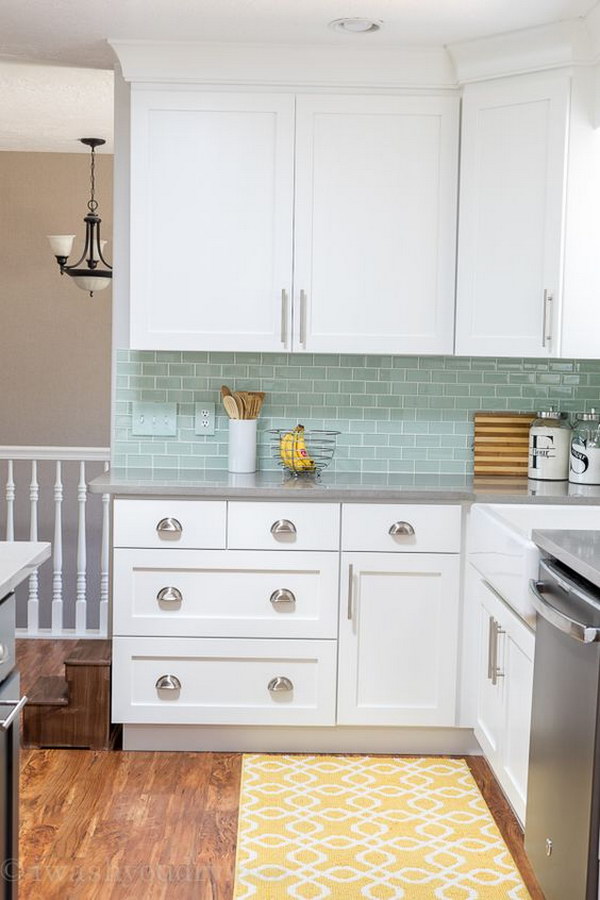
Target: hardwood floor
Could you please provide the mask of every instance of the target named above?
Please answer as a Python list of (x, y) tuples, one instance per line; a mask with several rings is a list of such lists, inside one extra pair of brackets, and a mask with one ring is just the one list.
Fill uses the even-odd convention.
[[(22, 755), (21, 795), (20, 900), (180, 900), (232, 900), (241, 754), (224, 753), (141, 753), (74, 750), (23, 750)], [(534, 900), (544, 900), (525, 856), (521, 830), (485, 761), (479, 756), (466, 759)], [(28, 641), (19, 644), (38, 644), (38, 648), (22, 647), (19, 651), (25, 685), (37, 674), (55, 674), (70, 646), (44, 653), (40, 642)]]

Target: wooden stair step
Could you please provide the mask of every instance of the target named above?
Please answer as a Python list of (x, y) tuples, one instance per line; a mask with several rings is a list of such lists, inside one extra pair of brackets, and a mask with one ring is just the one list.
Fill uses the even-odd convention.
[(75, 645), (69, 656), (65, 658), (64, 663), (67, 666), (106, 666), (111, 664), (111, 640), (79, 640)]
[(36, 681), (28, 697), (28, 702), (25, 708), (25, 713), (28, 707), (64, 707), (69, 705), (68, 685), (64, 676), (40, 676)]

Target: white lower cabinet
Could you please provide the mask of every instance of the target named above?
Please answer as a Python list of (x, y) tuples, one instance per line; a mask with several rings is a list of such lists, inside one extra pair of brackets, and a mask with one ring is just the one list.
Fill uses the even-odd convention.
[(479, 622), (477, 685), (477, 703), (475, 734), (503, 789), (521, 822), (525, 821), (535, 638), (531, 630), (495, 593), (481, 578), (471, 578), (469, 582), (473, 591)]
[(458, 612), (459, 592), (459, 556), (449, 554), (369, 553), (342, 553), (338, 680), (338, 723), (349, 725), (423, 726), (428, 725), (451, 726), (455, 723)]
[(121, 723), (184, 724), (292, 725), (333, 725), (335, 721), (336, 641), (289, 640), (285, 641), (268, 640), (177, 638), (166, 641), (162, 638), (116, 637), (113, 642), (113, 682), (120, 687), (113, 695), (113, 720)]
[[(215, 507), (182, 500), (176, 507), (165, 497), (159, 501), (120, 499), (114, 506), (114, 534), (120, 542), (113, 551), (113, 719), (126, 725), (331, 726), (455, 726), (461, 507), (391, 504), (219, 501)], [(176, 518), (194, 545), (157, 539), (156, 518)], [(202, 530), (195, 520), (208, 517), (213, 527)]]

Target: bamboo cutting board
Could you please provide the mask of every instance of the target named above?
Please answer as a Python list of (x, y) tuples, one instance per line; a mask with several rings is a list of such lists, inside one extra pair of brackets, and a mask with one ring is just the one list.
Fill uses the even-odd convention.
[(536, 417), (536, 413), (500, 412), (476, 412), (474, 416), (474, 475), (486, 475), (527, 476), (528, 461), (529, 427)]

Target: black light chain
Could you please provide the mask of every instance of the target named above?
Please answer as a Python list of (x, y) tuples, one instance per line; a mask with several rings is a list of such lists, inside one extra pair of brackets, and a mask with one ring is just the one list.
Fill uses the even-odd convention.
[(89, 210), (94, 215), (98, 207), (98, 203), (95, 199), (95, 149), (92, 145), (91, 150), (90, 179), (90, 199), (87, 205)]

